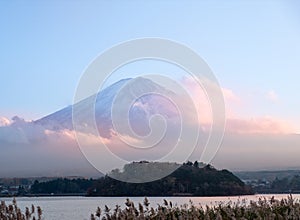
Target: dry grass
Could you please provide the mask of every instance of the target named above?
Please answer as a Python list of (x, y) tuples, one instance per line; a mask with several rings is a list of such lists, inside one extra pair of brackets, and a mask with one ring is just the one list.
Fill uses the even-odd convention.
[(211, 220), (233, 220), (235, 219), (244, 220), (248, 219), (253, 220), (269, 220), (273, 219), (280, 220), (295, 219), (300, 219), (300, 203), (289, 196), (287, 199), (277, 200), (274, 197), (269, 200), (265, 198), (261, 198), (256, 202), (247, 203), (246, 201), (240, 201), (236, 203), (221, 203), (211, 207), (207, 206), (203, 207), (201, 206), (196, 206), (192, 203), (179, 206), (173, 206), (172, 202), (169, 202), (165, 200), (163, 204), (159, 205), (155, 209), (150, 207), (149, 201), (145, 197), (143, 204), (134, 205), (134, 203), (127, 199), (126, 203), (126, 208), (122, 209), (117, 205), (113, 210), (106, 206), (103, 211), (98, 206), (96, 213), (91, 215), (91, 220), (95, 220), (99, 219), (106, 220), (146, 220), (151, 219), (155, 220), (174, 219), (185, 219), (192, 220), (196, 219)]
[(31, 210), (27, 207), (26, 206), (25, 211), (23, 214), (21, 210), (17, 205), (17, 203), (15, 199), (13, 199), (12, 204), (8, 204), (8, 205), (3, 201), (1, 201), (0, 208), (0, 220), (41, 220), (42, 218), (42, 210), (38, 205), (36, 209), (34, 205), (31, 206)]
[[(127, 199), (125, 203), (126, 207), (122, 209), (118, 204), (113, 210), (106, 206), (102, 210), (98, 207), (95, 213), (91, 215), (90, 220), (147, 220), (163, 220), (167, 219), (170, 220), (174, 219), (187, 220), (201, 219), (206, 220), (249, 220), (267, 220), (271, 219), (282, 220), (287, 220), (300, 219), (300, 204), (298, 200), (294, 200), (291, 195), (288, 198), (280, 200), (274, 199), (274, 197), (268, 200), (265, 198), (260, 198), (257, 202), (251, 201), (249, 203), (243, 200), (236, 203), (221, 203), (214, 206), (197, 206), (191, 203), (179, 206), (171, 204), (172, 202), (164, 200), (163, 204), (159, 205), (155, 208), (151, 207), (147, 198), (145, 198), (143, 204), (138, 203), (137, 207), (131, 200)], [(12, 203), (8, 205), (2, 201), (0, 207), (0, 220), (42, 220), (42, 211), (39, 206), (36, 208), (32, 205), (31, 209), (26, 207), (24, 214), (17, 205), (15, 198)]]

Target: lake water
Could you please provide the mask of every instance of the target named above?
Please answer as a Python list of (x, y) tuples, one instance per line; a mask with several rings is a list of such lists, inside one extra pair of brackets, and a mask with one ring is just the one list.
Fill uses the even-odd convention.
[[(31, 207), (31, 204), (42, 207), (44, 220), (89, 220), (92, 212), (93, 214), (98, 206), (102, 209), (106, 205), (112, 208), (116, 205), (121, 205), (121, 207), (125, 207), (124, 203), (127, 197), (18, 197), (17, 202), (18, 206), (23, 210), (25, 210), (25, 207)], [(230, 202), (228, 201), (236, 202), (244, 199), (249, 202), (250, 200), (257, 201), (259, 197), (271, 198), (273, 195), (250, 195), (252, 196), (219, 197), (148, 197), (151, 206), (155, 208), (159, 202), (159, 204), (163, 204), (163, 199), (170, 201), (174, 204), (181, 205), (187, 203), (191, 200), (195, 205), (201, 204), (202, 205), (214, 205), (221, 202)], [(140, 202), (142, 203), (145, 197), (130, 197), (130, 200), (137, 204)], [(274, 195), (278, 199), (287, 198), (287, 194)], [(5, 201), (10, 204), (13, 198), (0, 198), (1, 201)], [(295, 194), (292, 196), (296, 199), (300, 199), (300, 194)]]

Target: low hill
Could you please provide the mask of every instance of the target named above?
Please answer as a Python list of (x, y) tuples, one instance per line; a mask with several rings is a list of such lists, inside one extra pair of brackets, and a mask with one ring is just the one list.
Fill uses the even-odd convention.
[[(189, 162), (182, 165), (170, 175), (162, 179), (146, 183), (128, 183), (119, 181), (106, 176), (95, 182), (94, 186), (89, 189), (87, 195), (90, 196), (226, 196), (239, 195), (252, 194), (251, 189), (247, 186), (236, 176), (227, 170), (217, 170), (209, 165), (201, 166), (198, 162), (193, 163)], [(127, 170), (122, 172), (131, 172)]]

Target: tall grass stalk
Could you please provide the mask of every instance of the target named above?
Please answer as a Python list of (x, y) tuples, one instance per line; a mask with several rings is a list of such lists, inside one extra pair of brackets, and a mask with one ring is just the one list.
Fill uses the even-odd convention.
[(41, 207), (37, 206), (36, 209), (34, 205), (32, 205), (30, 209), (27, 207), (26, 207), (24, 212), (22, 212), (20, 208), (17, 205), (16, 199), (13, 199), (12, 204), (7, 204), (3, 201), (1, 201), (0, 208), (0, 220), (42, 220), (42, 211)]
[(290, 195), (287, 199), (278, 200), (273, 197), (269, 200), (263, 197), (256, 201), (251, 201), (248, 203), (244, 200), (234, 203), (230, 202), (226, 203), (220, 203), (213, 206), (196, 206), (191, 202), (188, 204), (178, 206), (174, 206), (171, 201), (164, 200), (162, 204), (158, 204), (156, 208), (150, 207), (150, 203), (146, 197), (143, 204), (139, 203), (136, 205), (131, 201), (128, 198), (125, 203), (126, 207), (122, 209), (118, 205), (113, 209), (106, 206), (102, 211), (98, 206), (96, 213), (92, 214), (90, 220), (96, 220), (100, 219), (105, 220), (158, 220), (162, 220), (166, 219), (171, 220), (175, 219), (186, 220), (192, 220), (197, 219), (202, 220), (233, 220), (237, 219), (244, 220), (270, 220), (275, 219), (280, 220), (295, 219), (300, 219), (300, 203)]

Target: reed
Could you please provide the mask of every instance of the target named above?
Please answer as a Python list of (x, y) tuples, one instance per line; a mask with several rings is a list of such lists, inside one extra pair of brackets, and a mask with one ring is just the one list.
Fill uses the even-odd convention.
[[(146, 197), (142, 203), (135, 204), (128, 199), (126, 199), (124, 209), (117, 205), (113, 208), (106, 206), (102, 210), (99, 206), (95, 213), (91, 214), (90, 219), (93, 220), (150, 220), (171, 220), (175, 219), (186, 220), (192, 220), (196, 219), (205, 220), (232, 220), (236, 219), (243, 220), (270, 220), (274, 219), (278, 220), (295, 219), (300, 219), (300, 203), (297, 199), (296, 201), (291, 195), (284, 199), (278, 200), (273, 197), (270, 200), (263, 197), (256, 201), (249, 201), (243, 200), (236, 202), (221, 203), (209, 206), (194, 205), (190, 200), (190, 203), (178, 206), (173, 204), (171, 201), (164, 200), (162, 204), (158, 204), (155, 209), (150, 204), (149, 200)], [(19, 207), (18, 207), (15, 199), (13, 199), (12, 204), (6, 204), (3, 200), (0, 205), (0, 220), (42, 220), (42, 209), (38, 206), (35, 208), (32, 204), (31, 208), (26, 207), (23, 213)]]
[(35, 207), (33, 204), (30, 209), (27, 207), (25, 208), (25, 212), (21, 212), (23, 211), (17, 206), (17, 203), (15, 197), (12, 202), (12, 204), (7, 204), (3, 201), (1, 201), (0, 208), (0, 220), (42, 220), (42, 210), (40, 206)]
[(232, 220), (236, 219), (245, 220), (270, 220), (274, 219), (279, 220), (296, 219), (300, 219), (300, 205), (299, 201), (293, 199), (291, 195), (287, 199), (277, 200), (273, 197), (271, 199), (261, 198), (257, 201), (250, 201), (249, 203), (244, 200), (233, 203), (232, 202), (226, 203), (222, 203), (212, 206), (197, 206), (191, 203), (179, 206), (173, 205), (171, 201), (164, 200), (163, 204), (158, 205), (155, 209), (152, 207), (146, 197), (142, 205), (140, 202), (137, 206), (131, 201), (128, 198), (125, 203), (126, 207), (122, 210), (118, 205), (113, 209), (106, 206), (102, 210), (98, 207), (96, 212), (90, 216), (90, 220), (96, 220), (100, 219), (105, 220), (157, 220), (162, 220), (166, 219), (171, 220), (175, 219), (186, 220), (192, 220), (197, 219), (202, 220)]

